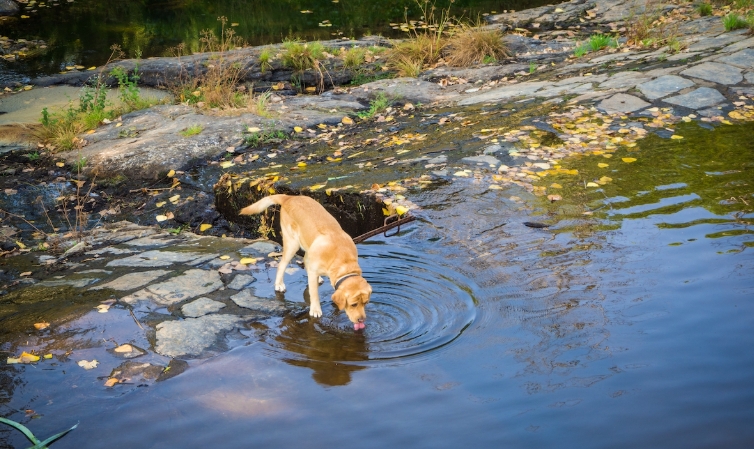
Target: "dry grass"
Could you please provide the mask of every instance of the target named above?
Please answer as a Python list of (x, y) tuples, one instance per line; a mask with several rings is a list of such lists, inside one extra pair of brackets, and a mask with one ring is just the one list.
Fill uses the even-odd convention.
[(673, 53), (681, 50), (684, 46), (680, 40), (680, 34), (678, 30), (679, 23), (677, 21), (669, 20), (663, 15), (661, 5), (657, 0), (648, 0), (643, 11), (639, 13), (634, 12), (627, 20), (627, 26), (628, 30), (626, 34), (627, 42), (630, 45), (639, 46), (649, 48), (657, 48), (668, 45)]
[(501, 33), (497, 30), (485, 29), (468, 25), (463, 25), (459, 31), (455, 32), (447, 42), (445, 60), (449, 65), (464, 67), (492, 60), (498, 60), (503, 58), (509, 56), (508, 50), (503, 42)]

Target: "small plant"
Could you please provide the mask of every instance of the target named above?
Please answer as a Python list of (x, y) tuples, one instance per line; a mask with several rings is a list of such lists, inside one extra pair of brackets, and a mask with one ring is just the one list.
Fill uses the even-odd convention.
[(282, 45), (285, 51), (282, 55), (282, 61), (285, 66), (293, 69), (298, 72), (302, 72), (306, 70), (318, 68), (320, 64), (320, 60), (324, 57), (324, 46), (319, 42), (302, 43), (296, 40), (285, 40)]
[(36, 151), (32, 152), (27, 154), (27, 159), (28, 157), (29, 161), (36, 161), (40, 159), (40, 153)]
[(383, 79), (388, 79), (394, 76), (391, 72), (372, 73), (368, 73), (358, 72), (354, 74), (354, 75), (349, 85), (355, 85), (353, 86), (364, 84), (375, 81)]
[(444, 52), (446, 62), (452, 66), (468, 66), (479, 63), (484, 63), (487, 58), (491, 58), (495, 61), (508, 56), (508, 51), (502, 39), (502, 34), (497, 30), (489, 30), (467, 25), (461, 25), (459, 31), (454, 32), (448, 41), (447, 47)]
[(343, 57), (343, 63), (346, 68), (354, 69), (360, 66), (365, 63), (367, 50), (361, 47), (353, 47), (344, 52)]
[(739, 29), (747, 28), (749, 27), (749, 23), (746, 18), (734, 12), (731, 12), (722, 18), (723, 25), (726, 31), (731, 31)]
[(272, 69), (271, 61), (273, 57), (271, 48), (264, 48), (260, 53), (258, 59), (260, 67), (260, 70), (263, 74), (267, 71)]
[(447, 39), (446, 32), (457, 24), (450, 18), (449, 9), (440, 10), (439, 19), (436, 14), (436, 7), (427, 0), (422, 2), (415, 0), (421, 10), (424, 21), (420, 24), (414, 21), (409, 21), (407, 15), (404, 16), (405, 23), (400, 28), (409, 33), (410, 38), (394, 46), (390, 51), (388, 57), (388, 63), (403, 76), (416, 76), (424, 66), (436, 63), (440, 59), (443, 50), (447, 45)]
[(529, 74), (533, 74), (537, 69), (537, 65), (534, 61), (530, 61), (529, 64)]
[(697, 4), (696, 8), (698, 13), (702, 16), (708, 16), (712, 15), (713, 11), (713, 9), (711, 4), (706, 2), (702, 2), (698, 4)]
[(358, 117), (362, 119), (368, 119), (373, 117), (379, 113), (385, 110), (390, 106), (391, 102), (389, 98), (383, 93), (379, 92), (370, 102), (370, 106), (369, 110), (362, 112), (358, 113)]
[(87, 158), (83, 156), (79, 156), (72, 166), (73, 170), (74, 170), (78, 173), (80, 173), (86, 166), (87, 162)]
[(618, 44), (616, 39), (608, 35), (600, 34), (595, 34), (589, 37), (588, 44), (592, 51), (598, 51), (609, 46), (613, 48), (617, 47)]
[(284, 130), (276, 129), (268, 129), (266, 130), (250, 132), (244, 135), (244, 143), (250, 147), (258, 147), (265, 144), (279, 143), (285, 140), (289, 137)]
[(485, 55), (482, 61), (483, 64), (489, 64), (496, 63), (498, 60), (494, 57), (489, 55)]
[(34, 444), (33, 448), (39, 448), (43, 449), (55, 441), (61, 438), (73, 430), (77, 428), (78, 424), (74, 425), (69, 429), (54, 435), (42, 441), (36, 438), (32, 432), (25, 426), (17, 422), (4, 418), (0, 418), (0, 422), (15, 428), (20, 431)]
[(180, 130), (180, 134), (184, 137), (188, 137), (196, 135), (202, 132), (203, 128), (201, 125), (193, 125), (188, 127), (181, 131)]
[(574, 55), (576, 58), (580, 58), (584, 56), (588, 51), (589, 47), (585, 44), (582, 44), (577, 46), (574, 50)]
[(678, 38), (677, 37), (673, 37), (669, 39), (668, 39), (666, 43), (667, 46), (669, 50), (673, 53), (678, 53), (683, 50), (686, 46), (686, 44)]

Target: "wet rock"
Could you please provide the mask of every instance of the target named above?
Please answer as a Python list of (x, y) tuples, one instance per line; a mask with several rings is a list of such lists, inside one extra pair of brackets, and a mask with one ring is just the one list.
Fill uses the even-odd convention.
[(125, 245), (130, 246), (135, 246), (140, 248), (153, 247), (165, 246), (177, 243), (181, 240), (174, 237), (168, 234), (155, 234), (150, 236), (135, 239), (125, 242)]
[(169, 305), (190, 299), (194, 297), (210, 293), (224, 286), (218, 273), (213, 270), (191, 269), (180, 275), (163, 282), (151, 285), (122, 299), (124, 301), (132, 304), (141, 300), (147, 300), (164, 305)]
[(186, 224), (192, 228), (196, 228), (203, 224), (210, 224), (214, 226), (216, 222), (221, 216), (214, 207), (214, 199), (202, 191), (195, 195), (193, 200), (182, 203), (174, 212), (174, 218), (177, 223)]
[(229, 315), (205, 315), (205, 316), (177, 321), (169, 321), (158, 324), (156, 328), (156, 340), (155, 351), (160, 354), (171, 357), (198, 356), (215, 344), (220, 334), (234, 329), (242, 320), (241, 316)]
[(492, 156), (486, 155), (480, 155), (478, 156), (474, 156), (462, 158), (462, 161), (467, 163), (484, 164), (491, 166), (496, 167), (501, 164), (501, 161), (496, 158)]
[(181, 312), (187, 317), (196, 318), (216, 312), (227, 306), (224, 303), (210, 299), (205, 297), (201, 297), (181, 307)]
[(0, 0), (0, 16), (8, 16), (17, 14), (19, 11), (19, 7), (17, 3), (13, 0)]
[(112, 370), (109, 377), (117, 379), (121, 383), (137, 383), (152, 382), (156, 381), (164, 369), (164, 367), (150, 364), (151, 363), (142, 363), (134, 361), (127, 361), (116, 368)]
[[(715, 27), (723, 34), (713, 37), (709, 37), (699, 32), (703, 30), (694, 30), (693, 34), (700, 34), (699, 41), (690, 45), (687, 50), (691, 52), (703, 51), (723, 47), (741, 40), (740, 33), (735, 32), (729, 33), (723, 33), (724, 29), (719, 18), (714, 17), (707, 20), (714, 22), (711, 27)], [(700, 27), (706, 22), (703, 20), (691, 22), (690, 26)]]
[(108, 352), (117, 357), (127, 359), (131, 359), (142, 356), (147, 354), (147, 351), (131, 344), (124, 344), (114, 348), (108, 349)]
[(248, 290), (244, 290), (237, 294), (232, 296), (231, 295), (231, 300), (239, 306), (245, 308), (271, 316), (282, 316), (285, 312), (285, 306), (279, 301), (275, 299), (269, 299), (256, 297)]
[(200, 253), (186, 252), (179, 252), (151, 250), (124, 258), (112, 260), (105, 266), (112, 267), (163, 267), (172, 265), (176, 263), (188, 263), (206, 259), (207, 257), (214, 258), (215, 255), (208, 255)]
[(129, 273), (117, 278), (116, 279), (105, 284), (99, 285), (91, 288), (92, 290), (107, 289), (105, 288), (121, 291), (133, 290), (134, 289), (139, 288), (161, 277), (170, 273), (170, 271), (164, 270), (149, 270), (151, 271)]
[(262, 256), (266, 256), (272, 252), (276, 252), (280, 250), (280, 245), (274, 242), (268, 241), (257, 241), (239, 250), (239, 253), (244, 255), (253, 254)]
[(227, 288), (235, 290), (240, 290), (246, 287), (250, 284), (256, 280), (253, 276), (244, 274), (237, 274), (233, 279), (227, 286)]
[(437, 84), (413, 78), (394, 78), (367, 83), (352, 91), (352, 94), (366, 103), (378, 92), (382, 92), (390, 98), (398, 99), (402, 102), (429, 104), (439, 101), (446, 101), (458, 97), (456, 93), (442, 88)]
[(570, 84), (559, 86), (555, 86), (542, 89), (536, 92), (535, 96), (547, 98), (572, 94), (579, 94), (593, 90), (593, 85), (590, 83), (585, 83), (581, 84)]
[(505, 25), (506, 28), (529, 28), (539, 30), (548, 30), (558, 26), (564, 26), (570, 23), (578, 22), (579, 17), (583, 16), (586, 10), (593, 8), (596, 4), (583, 0), (572, 0), (572, 1), (556, 5), (550, 5), (508, 13), (498, 14), (489, 16), (485, 19), (490, 23)]
[(47, 280), (38, 283), (37, 285), (43, 287), (50, 287), (69, 286), (75, 288), (83, 288), (100, 280), (97, 278), (78, 278), (76, 279), (69, 279)]
[(653, 100), (664, 97), (694, 85), (693, 81), (674, 75), (666, 75), (645, 83), (639, 84), (637, 87), (647, 99)]
[(627, 113), (636, 111), (651, 106), (651, 104), (644, 101), (637, 97), (631, 95), (619, 93), (614, 95), (613, 96), (602, 101), (596, 107), (608, 113)]
[(693, 109), (701, 109), (721, 103), (725, 101), (725, 98), (718, 90), (707, 87), (702, 87), (691, 92), (673, 97), (665, 98), (664, 101), (671, 104)]
[[(743, 50), (733, 54), (718, 59), (718, 61), (745, 69), (754, 69), (754, 48), (747, 48)], [(751, 42), (751, 45), (754, 46), (754, 42)]]
[(514, 84), (486, 91), (486, 92), (468, 97), (458, 102), (458, 105), (464, 106), (489, 102), (500, 102), (523, 96), (531, 96), (538, 90), (550, 84), (549, 82), (543, 81), (538, 82), (527, 82), (518, 84)]
[(680, 74), (685, 76), (697, 78), (721, 84), (729, 85), (736, 84), (743, 80), (743, 77), (740, 69), (729, 65), (712, 62), (707, 62), (694, 66), (681, 72)]

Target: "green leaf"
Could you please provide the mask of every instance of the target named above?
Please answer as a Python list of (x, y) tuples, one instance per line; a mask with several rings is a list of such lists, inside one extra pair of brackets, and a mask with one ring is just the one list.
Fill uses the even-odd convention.
[(38, 443), (34, 446), (28, 449), (46, 449), (47, 445), (53, 442), (62, 437), (71, 431), (77, 428), (79, 424), (78, 422), (77, 424), (68, 429), (50, 437), (43, 441)]
[(14, 421), (4, 418), (0, 418), (0, 422), (4, 423), (13, 427), (22, 432), (29, 440), (37, 445), (40, 443), (29, 429), (23, 425)]

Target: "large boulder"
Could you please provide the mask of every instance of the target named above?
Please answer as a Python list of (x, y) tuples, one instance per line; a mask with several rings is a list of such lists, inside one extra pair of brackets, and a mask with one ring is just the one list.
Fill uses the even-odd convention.
[(18, 13), (20, 8), (17, 3), (13, 0), (0, 0), (0, 16), (7, 16), (14, 15)]

